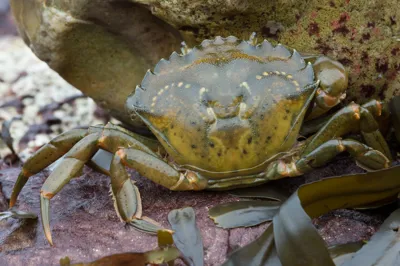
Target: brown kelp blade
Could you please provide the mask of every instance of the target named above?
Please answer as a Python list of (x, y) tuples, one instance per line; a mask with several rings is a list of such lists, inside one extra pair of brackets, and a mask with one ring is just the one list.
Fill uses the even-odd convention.
[(194, 266), (200, 266), (204, 265), (204, 258), (203, 245), (201, 235), (195, 221), (195, 214), (193, 208), (189, 207), (181, 209), (173, 210), (168, 214), (168, 219), (171, 226), (174, 231), (173, 238), (175, 244), (181, 252), (184, 258), (189, 265)]
[(356, 207), (363, 205), (367, 205), (387, 199), (396, 199), (400, 191), (400, 166), (395, 166), (384, 170), (366, 173), (334, 177), (301, 186), (281, 207), (278, 214), (274, 218), (273, 224), (255, 241), (234, 252), (223, 265), (247, 265), (251, 266), (268, 265), (298, 266), (327, 265), (335, 265), (323, 240), (318, 234), (310, 219), (335, 209)]
[(172, 263), (167, 265), (173, 265), (175, 259), (176, 259), (180, 256), (180, 252), (177, 248), (170, 246), (173, 244), (172, 237), (172, 231), (164, 229), (158, 232), (158, 239), (159, 247), (154, 250), (142, 253), (125, 253), (115, 254), (101, 258), (93, 262), (83, 263), (71, 264), (69, 257), (67, 257), (60, 259), (60, 266), (136, 266), (157, 265), (167, 263)]
[(159, 247), (162, 248), (170, 246), (174, 244), (173, 237), (173, 231), (168, 229), (162, 229), (157, 232), (158, 244)]
[(230, 228), (254, 226), (273, 219), (274, 215), (278, 212), (281, 203), (276, 201), (247, 200), (246, 200), (241, 201), (231, 202), (222, 204), (212, 207), (209, 211), (209, 215), (211, 219), (215, 222), (217, 226), (226, 229)]
[(336, 265), (341, 265), (346, 261), (351, 259), (353, 255), (365, 245), (366, 241), (360, 241), (356, 242), (352, 242), (338, 245), (330, 246), (328, 249), (329, 253), (335, 264)]
[(385, 220), (378, 231), (371, 238), (360, 250), (356, 252), (351, 260), (347, 260), (342, 266), (355, 266), (359, 265), (368, 266), (378, 265), (382, 266), (387, 265), (399, 265), (400, 263), (399, 257), (400, 251), (400, 239), (398, 230), (400, 226), (400, 209), (397, 209)]
[[(174, 231), (167, 229), (162, 229), (157, 232), (158, 242), (158, 246), (160, 249), (172, 246), (174, 243), (173, 239), (173, 235)], [(173, 260), (172, 260), (168, 262), (168, 266), (173, 266), (175, 265), (175, 261)]]
[(322, 265), (327, 266), (335, 266), (331, 258), (324, 241), (320, 236), (318, 232), (313, 225), (311, 219), (301, 206), (301, 202), (296, 191), (281, 207), (278, 213), (273, 219), (274, 229), (274, 236), (275, 244), (278, 256), (283, 265), (301, 266), (303, 265), (314, 266), (318, 266)]
[(126, 253), (116, 254), (104, 257), (95, 261), (87, 263), (70, 264), (70, 261), (68, 257), (60, 259), (60, 265), (63, 266), (145, 266), (151, 264), (156, 265), (170, 261), (175, 259), (179, 257), (179, 251), (174, 247), (165, 248), (165, 249), (149, 251), (144, 253)]
[(254, 241), (247, 245), (233, 252), (225, 262), (220, 266), (239, 266), (241, 265), (256, 266), (266, 265), (271, 266), (282, 266), (277, 253), (274, 241), (273, 228), (273, 224), (271, 224), (261, 236)]
[(282, 189), (281, 187), (277, 186), (276, 182), (269, 182), (267, 184), (255, 187), (242, 188), (229, 191), (229, 195), (230, 194), (237, 197), (244, 198), (249, 198), (268, 199), (278, 201), (285, 201), (288, 197), (289, 199), (290, 193), (286, 190)]
[(335, 209), (344, 208), (350, 208), (368, 205), (378, 202), (392, 199), (395, 200), (400, 190), (400, 166), (393, 166), (393, 167), (377, 171), (367, 173), (347, 175), (329, 178), (316, 182), (304, 185), (299, 188), (297, 193), (302, 206), (309, 216), (313, 218), (321, 215)]

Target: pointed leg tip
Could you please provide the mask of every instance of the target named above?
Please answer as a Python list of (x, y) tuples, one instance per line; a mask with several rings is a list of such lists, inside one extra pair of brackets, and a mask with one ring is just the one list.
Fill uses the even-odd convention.
[(26, 183), (28, 179), (32, 174), (30, 174), (26, 171), (22, 170), (18, 177), (16, 182), (14, 185), (11, 196), (9, 206), (10, 204), (10, 208), (14, 206), (20, 193), (22, 189)]
[(9, 204), (9, 208), (11, 208), (15, 206), (17, 200), (18, 194), (15, 190), (13, 190), (10, 198)]
[(48, 233), (45, 233), (45, 236), (49, 244), (52, 246), (54, 245), (52, 239), (51, 233), (50, 232), (46, 232)]
[(15, 189), (13, 189), (10, 199), (9, 204), (9, 208), (15, 207), (14, 206), (15, 204), (18, 196), (18, 192), (15, 191)]
[(13, 208), (15, 205), (16, 201), (12, 196), (9, 203), (9, 209)]
[(49, 199), (47, 198), (41, 194), (40, 198), (41, 200), (41, 215), (43, 228), (45, 236), (50, 245), (54, 245), (53, 244), (50, 227), (49, 218)]

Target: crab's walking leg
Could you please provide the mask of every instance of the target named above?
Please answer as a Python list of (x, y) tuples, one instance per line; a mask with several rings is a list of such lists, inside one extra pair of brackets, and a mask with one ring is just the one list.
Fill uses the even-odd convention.
[(349, 152), (350, 155), (355, 158), (359, 165), (365, 168), (373, 170), (388, 168), (390, 163), (389, 159), (383, 154), (379, 151), (357, 141), (350, 139), (334, 139), (326, 142), (310, 153), (305, 155), (296, 162), (296, 167), (299, 171), (304, 172), (312, 170), (312, 168), (320, 167), (324, 165), (332, 159), (338, 154), (345, 151)]
[(110, 169), (112, 192), (115, 202), (116, 210), (121, 219), (140, 230), (148, 232), (154, 232), (160, 228), (144, 217), (141, 217), (141, 202), (139, 193), (137, 188), (131, 181), (124, 167), (127, 166), (134, 168), (141, 174), (147, 177), (155, 182), (173, 190), (193, 190), (204, 189), (207, 185), (207, 181), (192, 172), (180, 173), (161, 159), (148, 147), (141, 142), (140, 137), (138, 141), (133, 134), (128, 134), (123, 130), (118, 127), (109, 124), (104, 127), (92, 128), (87, 136), (80, 140), (65, 156), (60, 163), (44, 183), (41, 190), (41, 213), (43, 226), (46, 237), (51, 245), (52, 243), (49, 222), (49, 200), (67, 184), (70, 180), (92, 157), (97, 151), (101, 148), (114, 154)]
[(147, 178), (163, 186), (173, 190), (197, 190), (204, 189), (207, 184), (206, 180), (202, 183), (196, 174), (188, 172), (184, 174), (180, 173), (161, 159), (145, 152), (131, 148), (123, 148), (118, 150), (115, 154), (110, 167), (111, 183), (112, 192), (114, 197), (116, 210), (122, 220), (130, 224), (141, 231), (151, 232), (155, 232), (159, 229), (149, 224), (147, 226), (143, 224), (143, 219), (136, 219), (141, 217), (141, 202), (139, 192), (131, 181), (129, 176), (125, 169), (126, 166), (134, 169)]
[[(121, 135), (121, 139), (128, 138), (131, 143), (134, 139), (136, 143), (141, 143), (142, 147), (146, 147), (157, 154), (162, 155), (166, 154), (165, 151), (158, 141), (132, 132), (124, 128), (109, 123), (105, 126), (103, 125), (91, 126), (89, 129), (89, 133), (101, 132), (105, 129), (107, 129), (107, 132), (112, 132), (113, 135)], [(87, 164), (91, 168), (106, 175), (110, 176), (110, 166), (113, 155), (113, 153), (102, 149), (99, 150), (92, 158)], [(123, 147), (124, 145), (122, 142), (121, 144)]]
[(340, 153), (346, 151), (353, 157), (354, 157), (358, 164), (364, 168), (374, 170), (382, 169), (389, 167), (390, 162), (385, 155), (379, 151), (375, 150), (368, 146), (352, 139), (335, 139), (325, 142), (314, 150), (307, 154), (302, 156), (299, 160), (288, 163), (282, 160), (278, 160), (270, 165), (266, 172), (266, 178), (269, 180), (277, 179), (285, 177), (289, 177), (298, 176), (310, 171), (314, 168), (321, 167), (327, 163)]
[(41, 189), (40, 195), (41, 207), (41, 215), (44, 232), (46, 237), (51, 245), (52, 241), (49, 224), (49, 200), (61, 190), (63, 186), (69, 182), (71, 178), (73, 178), (77, 172), (81, 170), (85, 163), (97, 152), (98, 148), (97, 144), (100, 134), (98, 133), (94, 133), (85, 137), (76, 144), (64, 157), (61, 162), (46, 180)]
[(72, 129), (72, 130), (65, 132), (51, 140), (50, 142), (42, 147), (31, 156), (25, 163), (18, 177), (13, 189), (10, 200), (10, 207), (13, 207), (21, 190), (26, 183), (29, 177), (41, 171), (61, 157), (66, 153), (80, 140), (87, 134), (87, 129)]
[(368, 146), (383, 153), (389, 160), (392, 160), (390, 150), (384, 138), (380, 132), (375, 117), (380, 117), (382, 108), (381, 103), (374, 100), (362, 106), (352, 103), (342, 109), (335, 114), (331, 118), (312, 138), (307, 144), (302, 154), (308, 154), (327, 141), (331, 139), (334, 139), (352, 132), (361, 132)]
[(156, 183), (161, 185), (171, 190), (181, 191), (192, 190), (203, 190), (207, 185), (207, 181), (193, 172), (188, 171), (184, 174), (177, 171), (171, 166), (159, 158), (138, 150), (129, 148), (118, 150), (114, 156), (114, 159), (111, 166), (111, 173), (116, 167), (116, 161), (137, 171), (142, 175)]
[[(298, 176), (309, 171), (313, 168), (324, 165), (339, 153), (347, 150), (356, 160), (360, 166), (366, 169), (376, 170), (389, 167), (391, 160), (391, 155), (388, 145), (379, 130), (375, 117), (381, 116), (382, 110), (382, 105), (380, 102), (373, 100), (361, 106), (357, 104), (353, 103), (342, 109), (332, 116), (326, 124), (313, 136), (309, 139), (305, 141), (305, 146), (297, 161), (288, 162), (283, 160), (279, 160), (271, 164), (266, 171), (266, 180), (274, 179), (291, 176)], [(352, 132), (361, 132), (367, 145), (361, 143), (357, 141), (349, 139), (341, 140), (340, 137)]]

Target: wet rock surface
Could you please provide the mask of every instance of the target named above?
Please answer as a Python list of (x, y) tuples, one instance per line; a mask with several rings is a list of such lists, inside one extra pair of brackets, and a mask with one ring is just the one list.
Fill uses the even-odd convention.
[[(50, 211), (52, 235), (55, 244), (52, 248), (44, 237), (40, 219), (36, 222), (23, 223), (14, 219), (0, 222), (1, 242), (0, 265), (58, 265), (59, 259), (66, 256), (70, 257), (72, 262), (90, 261), (113, 253), (130, 252), (141, 252), (157, 247), (156, 237), (136, 231), (120, 222), (115, 212), (109, 190), (110, 179), (85, 167), (84, 175), (74, 179), (59, 193), (52, 199)], [(238, 200), (226, 192), (173, 192), (155, 184), (131, 170), (132, 177), (136, 182), (142, 196), (144, 214), (159, 222), (165, 227), (169, 228), (167, 217), (170, 210), (190, 206), (195, 209), (197, 223), (203, 238), (206, 265), (220, 265), (229, 253), (257, 238), (269, 224), (265, 224), (250, 228), (240, 228), (228, 230), (217, 228), (208, 216), (208, 209), (213, 206), (225, 202)], [(393, 206), (385, 210), (363, 212), (352, 210), (337, 210), (314, 220), (315, 225), (328, 245), (332, 245), (369, 239), (393, 208)], [(301, 183), (314, 181), (329, 176), (360, 171), (353, 162), (346, 159), (339, 159), (325, 168), (319, 169), (305, 176), (289, 180), (280, 180), (279, 185), (292, 192)], [(40, 211), (39, 194), (41, 186), (50, 172), (44, 171), (31, 178), (21, 193), (17, 205), (18, 209), (34, 212), (39, 215)], [(19, 167), (10, 167), (3, 164), (0, 174), (1, 196), (1, 206), (4, 211), (14, 183), (19, 172)]]

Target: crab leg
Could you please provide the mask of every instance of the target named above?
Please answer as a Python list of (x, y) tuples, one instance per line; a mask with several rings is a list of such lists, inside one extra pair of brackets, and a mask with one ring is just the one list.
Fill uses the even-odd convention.
[(345, 151), (349, 152), (351, 156), (355, 158), (358, 164), (363, 168), (370, 170), (376, 170), (389, 167), (390, 162), (385, 155), (379, 151), (375, 150), (368, 146), (357, 141), (349, 139), (333, 139), (324, 143), (308, 154), (302, 156), (299, 160), (288, 163), (282, 160), (279, 160), (271, 164), (266, 171), (266, 177), (268, 180), (272, 180), (281, 178), (298, 176), (310, 171), (314, 168), (321, 167), (331, 160), (340, 153)]
[(105, 127), (99, 128), (99, 127), (89, 130), (89, 134), (78, 142), (65, 156), (60, 163), (47, 179), (43, 185), (41, 191), (41, 213), (43, 226), (46, 238), (52, 245), (52, 241), (49, 223), (49, 202), (51, 198), (59, 192), (92, 157), (97, 151), (101, 148), (114, 154), (110, 169), (112, 194), (114, 198), (115, 206), (117, 213), (122, 220), (142, 231), (151, 232), (155, 232), (161, 228), (148, 218), (142, 216), (140, 195), (136, 186), (132, 183), (128, 174), (125, 169), (125, 165), (135, 169), (141, 174), (147, 177), (153, 181), (173, 190), (195, 190), (204, 189), (207, 185), (207, 181), (192, 172), (180, 173), (161, 159), (149, 148), (134, 138), (131, 134), (127, 134), (122, 130), (108, 123)]
[(310, 153), (305, 155), (299, 159), (296, 163), (296, 167), (299, 171), (303, 172), (307, 171), (312, 170), (312, 168), (320, 167), (324, 165), (332, 159), (338, 154), (345, 151), (349, 152), (350, 155), (356, 159), (359, 164), (365, 168), (375, 170), (381, 169), (389, 167), (390, 162), (388, 158), (383, 154), (379, 151), (357, 141), (350, 139), (337, 139), (333, 140), (329, 140)]
[(129, 176), (126, 171), (125, 166), (135, 169), (141, 175), (159, 184), (172, 190), (196, 190), (203, 189), (207, 185), (207, 181), (200, 182), (199, 177), (193, 173), (189, 172), (183, 174), (179, 172), (159, 158), (142, 151), (131, 148), (120, 148), (115, 154), (110, 167), (111, 182), (112, 194), (114, 195), (115, 207), (121, 219), (138, 229), (147, 233), (156, 232), (158, 228), (150, 225), (144, 226), (142, 220), (137, 218), (141, 218), (141, 202), (139, 192), (131, 181)]
[(29, 177), (41, 171), (61, 157), (66, 153), (80, 140), (87, 134), (87, 130), (83, 129), (73, 129), (63, 133), (53, 139), (47, 144), (42, 147), (31, 157), (25, 162), (21, 171), (14, 186), (11, 196), (10, 201), (10, 208), (14, 206), (16, 202), (18, 196), (23, 187), (26, 183)]
[(142, 217), (142, 210), (140, 194), (138, 189), (130, 179), (130, 177), (121, 161), (121, 159), (117, 154), (113, 157), (110, 168), (111, 184), (111, 190), (113, 197), (114, 201), (114, 205), (118, 215), (122, 221), (126, 222), (133, 226), (140, 231), (144, 231), (148, 233), (154, 233), (159, 227), (155, 226), (154, 223), (149, 223), (143, 224), (142, 220), (137, 219)]
[[(89, 128), (89, 130), (85, 129), (74, 129), (64, 132), (53, 139), (47, 144), (42, 147), (31, 156), (24, 164), (20, 174), (19, 175), (13, 189), (10, 200), (10, 208), (14, 206), (18, 196), (23, 187), (31, 176), (36, 174), (50, 165), (65, 154), (79, 141), (84, 137), (89, 134), (98, 132), (102, 132), (104, 128), (110, 129), (115, 129), (115, 131), (122, 132), (138, 140), (142, 143), (154, 150), (158, 150), (157, 142), (130, 132), (120, 127), (115, 126), (111, 124), (107, 124), (106, 126), (94, 126)], [(97, 167), (95, 161), (92, 166), (96, 166), (96, 169), (102, 168), (102, 166)]]
[(99, 137), (99, 133), (94, 133), (85, 137), (76, 144), (65, 156), (61, 162), (46, 180), (41, 189), (40, 195), (41, 207), (41, 215), (44, 232), (47, 239), (52, 246), (52, 241), (49, 224), (49, 200), (57, 194), (62, 188), (66, 184), (74, 177), (77, 172), (81, 170), (85, 163), (97, 152), (98, 148), (97, 144)]
[(381, 115), (381, 103), (376, 101), (372, 101), (362, 106), (352, 103), (343, 108), (334, 115), (330, 119), (312, 138), (305, 148), (302, 154), (308, 154), (324, 143), (331, 139), (334, 139), (352, 132), (360, 131), (364, 138), (368, 146), (383, 153), (389, 160), (392, 160), (390, 150), (384, 138), (380, 132), (378, 125), (374, 117), (377, 117)]
[(139, 174), (171, 190), (179, 191), (192, 190), (203, 190), (207, 185), (207, 181), (200, 176), (193, 172), (189, 171), (183, 174), (179, 172), (171, 166), (159, 158), (138, 150), (129, 148), (117, 150), (111, 165), (111, 173), (116, 167), (116, 161), (121, 162), (121, 165), (124, 165), (134, 169), (139, 172)]

